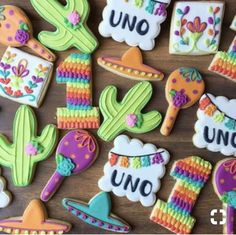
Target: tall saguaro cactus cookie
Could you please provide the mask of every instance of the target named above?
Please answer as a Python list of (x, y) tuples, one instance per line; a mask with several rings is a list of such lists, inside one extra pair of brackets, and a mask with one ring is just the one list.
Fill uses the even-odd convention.
[(10, 143), (4, 135), (0, 134), (0, 165), (11, 168), (12, 172), (12, 177), (14, 185), (20, 187), (29, 185), (33, 177), (36, 163), (46, 159), (52, 152), (57, 142), (57, 130), (55, 126), (51, 124), (47, 125), (42, 132), (40, 136), (37, 136), (37, 121), (35, 116), (32, 110), (29, 106), (23, 105), (17, 110), (15, 117), (13, 127), (13, 143)]
[(153, 111), (143, 114), (141, 112), (150, 99), (152, 95), (152, 88), (151, 83), (145, 81), (137, 84), (132, 88), (129, 91), (120, 103), (117, 102), (117, 88), (113, 86), (107, 86), (102, 93), (100, 97), (99, 106), (104, 118), (104, 120), (98, 131), (99, 137), (106, 141), (113, 140), (117, 135), (126, 130), (130, 132), (137, 133), (145, 133), (150, 131), (156, 128), (160, 123), (162, 119), (161, 114), (157, 111)]
[(97, 47), (98, 43), (94, 35), (91, 33), (86, 24), (90, 9), (89, 5), (87, 0), (66, 0), (67, 3), (65, 7), (57, 0), (31, 0), (32, 5), (35, 9), (43, 18), (56, 27), (56, 31), (54, 32), (42, 31), (38, 37), (41, 42), (48, 47), (55, 50), (60, 51), (64, 51), (71, 47), (75, 47), (84, 53), (90, 53), (94, 51)]

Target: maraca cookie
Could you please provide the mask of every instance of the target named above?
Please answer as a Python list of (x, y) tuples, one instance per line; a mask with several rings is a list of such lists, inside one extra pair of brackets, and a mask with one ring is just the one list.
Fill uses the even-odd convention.
[(61, 234), (66, 233), (70, 231), (71, 226), (69, 223), (62, 221), (54, 219), (48, 218), (47, 212), (46, 209), (41, 201), (37, 199), (33, 199), (29, 204), (25, 210), (23, 214), (23, 216), (18, 217), (14, 217), (1, 220), (0, 221), (0, 231), (5, 233), (14, 234), (29, 234), (42, 235), (42, 234), (46, 235)]
[(59, 187), (65, 177), (78, 174), (84, 171), (91, 166), (94, 162), (98, 154), (98, 146), (96, 141), (94, 137), (86, 131), (82, 130), (75, 130), (71, 131), (63, 137), (58, 146), (56, 153), (56, 160), (57, 166), (56, 170), (41, 193), (41, 201), (48, 201), (52, 197)]
[(236, 230), (234, 225), (235, 223), (236, 201), (236, 159), (234, 158), (230, 158), (220, 161), (216, 166), (214, 172), (213, 183), (215, 191), (219, 198), (222, 202), (223, 203), (223, 207), (226, 211), (226, 222), (224, 225), (224, 234), (235, 234)]
[(171, 73), (169, 77), (167, 82), (165, 92), (166, 90), (166, 98), (169, 104), (165, 119), (162, 125), (161, 130), (161, 134), (165, 136), (169, 135), (173, 127), (178, 114), (181, 109), (185, 109), (190, 107), (196, 103), (199, 100), (203, 93), (205, 88), (205, 84), (203, 79), (200, 73), (196, 69), (192, 68), (180, 68)]
[(20, 8), (10, 5), (0, 6), (0, 43), (1, 43), (7, 46), (18, 47), (25, 46), (29, 47), (39, 55), (47, 60), (52, 61), (56, 59), (55, 55), (49, 50), (37, 41), (33, 36), (33, 30), (32, 25), (29, 19), (26, 15)]

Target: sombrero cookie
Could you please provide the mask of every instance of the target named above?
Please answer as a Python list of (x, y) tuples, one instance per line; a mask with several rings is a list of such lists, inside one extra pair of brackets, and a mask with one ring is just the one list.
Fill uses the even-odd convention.
[(113, 57), (99, 57), (97, 61), (100, 66), (109, 71), (116, 74), (126, 78), (137, 80), (158, 81), (162, 80), (164, 78), (164, 74), (161, 72), (143, 63), (143, 57), (141, 52), (139, 48), (137, 47), (131, 47), (121, 58)]
[(14, 217), (2, 220), (0, 220), (0, 231), (11, 234), (61, 234), (70, 230), (71, 226), (70, 224), (59, 220), (51, 219), (48, 218), (46, 210), (40, 200), (35, 199), (30, 202), (30, 203), (26, 209), (22, 217)]
[(128, 233), (130, 230), (130, 226), (125, 222), (121, 219), (119, 218), (115, 215), (111, 213), (111, 202), (109, 194), (105, 192), (100, 192), (100, 193), (96, 195), (92, 198), (88, 204), (85, 203), (80, 201), (68, 198), (64, 198), (62, 202), (63, 206), (71, 213), (84, 222), (99, 228), (114, 232), (124, 233)]
[(143, 206), (146, 207), (152, 206), (156, 200), (156, 194), (161, 186), (160, 179), (165, 175), (165, 166), (169, 160), (169, 153), (164, 149), (159, 149), (154, 145), (149, 143), (144, 145), (139, 139), (131, 139), (125, 135), (119, 135), (114, 142), (114, 147), (110, 151), (108, 155), (108, 161), (104, 167), (104, 176), (99, 180), (98, 185), (100, 189), (107, 192), (111, 192), (120, 197), (126, 196), (130, 201), (135, 202), (140, 201)]

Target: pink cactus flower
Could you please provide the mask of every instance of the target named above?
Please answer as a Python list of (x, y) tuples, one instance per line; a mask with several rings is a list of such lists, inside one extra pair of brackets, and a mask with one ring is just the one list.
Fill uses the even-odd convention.
[(25, 150), (27, 155), (32, 156), (34, 156), (38, 154), (38, 151), (36, 147), (31, 143), (27, 144), (27, 145)]
[(72, 26), (75, 26), (79, 24), (81, 18), (79, 13), (77, 11), (73, 11), (73, 12), (69, 14), (68, 18), (67, 18), (70, 23), (74, 25)]
[(137, 123), (138, 119), (136, 115), (134, 114), (128, 114), (126, 118), (126, 124), (130, 127), (134, 127)]

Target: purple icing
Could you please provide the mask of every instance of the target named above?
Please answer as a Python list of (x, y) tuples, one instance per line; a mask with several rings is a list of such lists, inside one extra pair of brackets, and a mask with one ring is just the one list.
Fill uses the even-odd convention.
[(30, 36), (28, 32), (24, 30), (20, 29), (18, 29), (15, 36), (15, 40), (21, 44), (21, 45), (25, 45), (28, 41), (30, 38)]
[(185, 92), (183, 91), (176, 91), (176, 92), (173, 98), (173, 105), (176, 107), (181, 107), (188, 103), (189, 99), (187, 95), (183, 93)]

